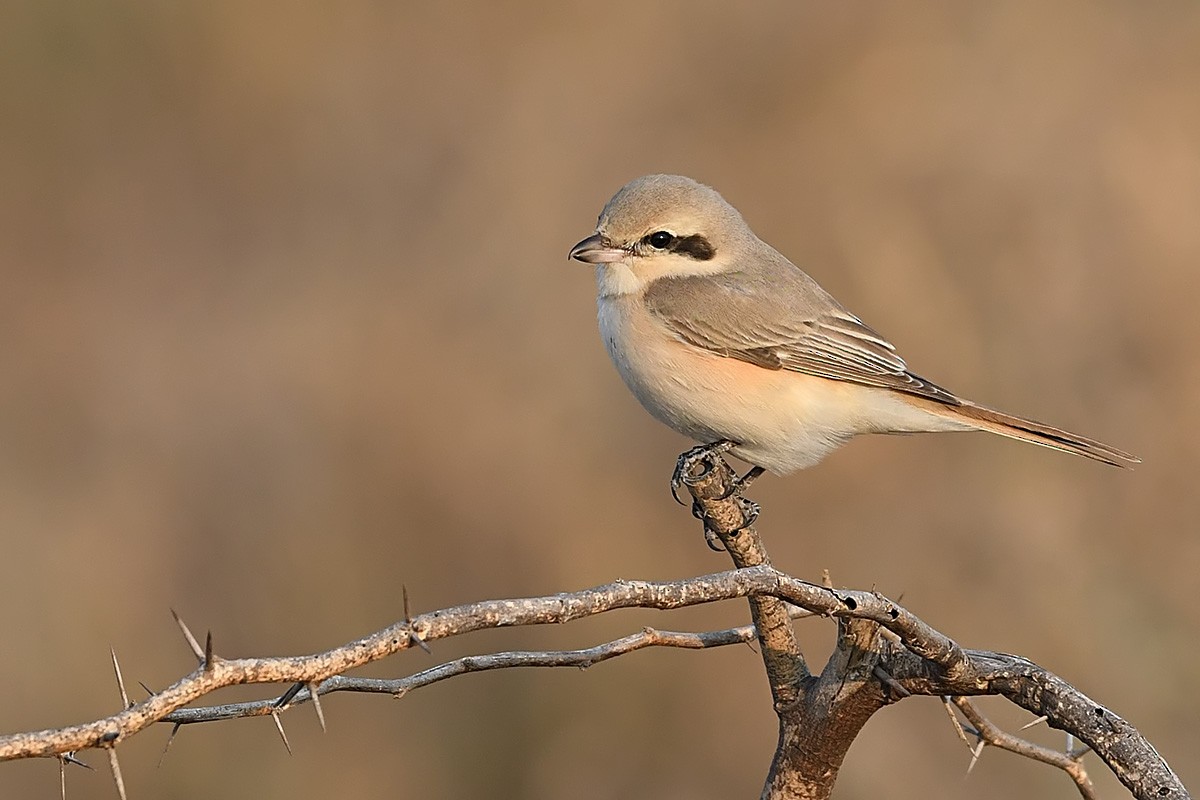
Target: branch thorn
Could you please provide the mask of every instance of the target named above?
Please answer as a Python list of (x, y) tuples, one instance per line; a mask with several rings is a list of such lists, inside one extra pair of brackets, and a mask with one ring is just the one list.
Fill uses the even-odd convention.
[(304, 682), (297, 682), (292, 685), (280, 698), (275, 701), (274, 705), (276, 709), (282, 709), (287, 707), (290, 702), (294, 699), (301, 689), (305, 686)]
[(158, 761), (156, 767), (160, 767), (177, 734), (180, 730), (182, 726), (182, 723), (175, 723), (161, 753)]
[(75, 751), (68, 751), (58, 756), (60, 777), (60, 793), (62, 800), (66, 799), (65, 774), (66, 764), (74, 764), (91, 770), (94, 768), (79, 759), (75, 756)]
[(75, 755), (76, 751), (69, 751), (59, 756), (60, 761), (65, 764), (68, 763), (83, 767), (92, 771), (94, 768), (81, 760)]
[(292, 751), (281, 721), (278, 710), (277, 708), (271, 711), (271, 715), (274, 721), (275, 725), (289, 755), (292, 755)]
[(180, 628), (189, 646), (200, 665), (205, 665), (205, 653), (200, 647), (196, 639), (186, 624), (174, 609), (170, 610), (177, 624)]
[(976, 745), (972, 750), (972, 757), (966, 772), (968, 776), (973, 770), (983, 749), (987, 742), (981, 737)]
[(317, 682), (309, 682), (308, 689), (323, 733), (327, 731), (325, 718), (321, 704), (319, 695)]
[(108, 752), (110, 768), (121, 800), (128, 800), (124, 783), (115, 747), (109, 747)]
[(423, 639), (415, 630), (409, 608), (409, 599), (406, 585), (402, 584), (402, 598), (404, 618), (406, 623), (410, 642), (417, 645), (427, 654), (431, 654), (431, 650), (428, 645)]
[(941, 699), (952, 724), (959, 738), (970, 749), (972, 746), (962, 725), (957, 715), (951, 702), (951, 698), (943, 695)]
[(114, 649), (110, 646), (110, 653), (116, 679), (120, 693), (123, 709), (129, 709), (131, 705), (126, 689), (117, 657)]
[(213, 638), (210, 630), (206, 636), (206, 641), (203, 659), (204, 672), (211, 672), (215, 665), (215, 657), (213, 651)]

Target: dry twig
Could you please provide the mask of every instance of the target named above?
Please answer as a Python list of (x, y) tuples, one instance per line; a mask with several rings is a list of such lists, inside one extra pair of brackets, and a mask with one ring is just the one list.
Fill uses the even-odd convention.
[[(400, 697), (417, 688), (468, 672), (515, 667), (584, 667), (651, 646), (704, 648), (758, 640), (780, 723), (780, 740), (763, 797), (828, 797), (847, 748), (875, 710), (911, 695), (949, 696), (971, 724), (975, 758), (985, 742), (1065, 769), (1086, 798), (1091, 790), (1077, 753), (1051, 751), (995, 729), (964, 697), (999, 694), (1087, 744), (1138, 799), (1181, 800), (1189, 796), (1177, 776), (1133, 726), (1045, 669), (1019, 656), (963, 648), (896, 603), (875, 592), (842, 590), (803, 581), (772, 569), (757, 533), (743, 522), (746, 504), (733, 493), (735, 475), (718, 457), (684, 480), (711, 537), (719, 539), (739, 569), (671, 582), (619, 581), (591, 589), (542, 597), (480, 602), (412, 616), (405, 605), (403, 621), (337, 648), (307, 656), (247, 659), (217, 658), (210, 633), (203, 648), (177, 614), (175, 618), (199, 666), (168, 688), (130, 703), (114, 653), (112, 657), (124, 708), (109, 717), (69, 727), (0, 736), (0, 760), (57, 756), (65, 765), (78, 749), (106, 748), (117, 789), (124, 795), (124, 783), (115, 751), (118, 744), (156, 722), (173, 723), (171, 742), (182, 724), (270, 714), (289, 753), (280, 715), (292, 706), (313, 700), (324, 728), (324, 713), (316, 698), (336, 691), (381, 692)], [(581, 650), (497, 653), (458, 659), (403, 678), (384, 680), (349, 677), (349, 671), (408, 649), (481, 629), (563, 623), (621, 608), (673, 609), (737, 598), (748, 598), (756, 625), (707, 633), (683, 633), (646, 629), (614, 641)], [(820, 674), (811, 673), (792, 633), (791, 618), (797, 614), (833, 617), (839, 628), (838, 645)], [(282, 696), (246, 703), (190, 708), (191, 703), (225, 686), (268, 683), (293, 684)], [(969, 742), (968, 733), (955, 718), (961, 736)]]

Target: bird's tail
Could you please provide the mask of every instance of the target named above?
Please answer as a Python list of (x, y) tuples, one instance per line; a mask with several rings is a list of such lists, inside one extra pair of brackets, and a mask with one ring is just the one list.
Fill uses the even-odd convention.
[(961, 406), (934, 404), (929, 410), (938, 415), (950, 418), (976, 429), (1078, 455), (1122, 468), (1132, 463), (1140, 463), (1140, 459), (1133, 455), (1103, 443), (1035, 421), (1011, 415), (964, 401)]

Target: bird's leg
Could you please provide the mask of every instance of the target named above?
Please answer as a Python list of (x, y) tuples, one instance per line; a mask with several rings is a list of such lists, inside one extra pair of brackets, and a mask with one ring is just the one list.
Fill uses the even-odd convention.
[(690, 449), (679, 456), (671, 481), (671, 494), (681, 505), (685, 502), (680, 498), (679, 489), (693, 479), (693, 473), (697, 467), (737, 446), (734, 441), (723, 439), (713, 443), (699, 445)]
[[(696, 446), (679, 456), (671, 481), (671, 492), (677, 502), (684, 503), (679, 494), (680, 488), (693, 482), (706, 473), (714, 458), (718, 458), (724, 453), (737, 446), (736, 442), (724, 439), (713, 443)], [(734, 481), (725, 495), (720, 500), (735, 498), (741, 509), (744, 520), (740, 528), (730, 532), (735, 534), (739, 531), (752, 525), (759, 515), (760, 509), (758, 504), (741, 496), (741, 492), (766, 471), (763, 467), (754, 466), (744, 475)], [(719, 551), (724, 549), (716, 532), (709, 527), (699, 502), (693, 499), (692, 512), (695, 517), (704, 521), (706, 541), (711, 549)], [(697, 475), (696, 468), (702, 468)]]

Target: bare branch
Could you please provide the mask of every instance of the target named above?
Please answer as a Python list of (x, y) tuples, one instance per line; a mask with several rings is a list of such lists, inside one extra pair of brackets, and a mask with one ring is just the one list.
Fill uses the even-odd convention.
[[(876, 593), (826, 589), (762, 566), (671, 582), (620, 581), (593, 589), (543, 597), (481, 602), (427, 613), (323, 653), (307, 656), (252, 659), (214, 659), (168, 688), (107, 718), (76, 726), (0, 737), (0, 760), (46, 756), (106, 745), (131, 735), (160, 720), (189, 721), (173, 715), (189, 703), (220, 688), (243, 683), (321, 683), (323, 691), (334, 691), (345, 677), (324, 686), (329, 679), (412, 646), (414, 632), (427, 642), (488, 628), (561, 623), (619, 608), (670, 609), (758, 594), (776, 596), (816, 614), (873, 621), (896, 634), (907, 649), (890, 654), (886, 667), (893, 679), (911, 693), (931, 695), (1001, 694), (1036, 714), (1044, 714), (1052, 726), (1069, 731), (1088, 744), (1139, 798), (1182, 798), (1188, 796), (1177, 777), (1133, 727), (1056, 676), (1020, 657), (982, 651), (965, 651), (907, 611)], [(470, 661), (459, 670), (475, 671)]]
[[(432, 667), (405, 678), (393, 679), (352, 678), (344, 676), (334, 676), (320, 683), (318, 690), (321, 695), (344, 691), (389, 694), (399, 699), (412, 691), (459, 675), (501, 669), (536, 667), (573, 667), (583, 669), (612, 658), (649, 647), (669, 647), (689, 649), (703, 649), (753, 641), (756, 635), (754, 627), (748, 625), (719, 631), (700, 633), (665, 631), (647, 628), (638, 633), (589, 648), (567, 651), (516, 651), (464, 657)], [(264, 700), (178, 710), (167, 716), (163, 721), (188, 724), (271, 714), (280, 707), (278, 701)], [(311, 687), (297, 691), (289, 700), (289, 704), (298, 705), (312, 700)], [(794, 618), (813, 616), (802, 609), (792, 609)]]
[(1053, 750), (1004, 732), (987, 719), (966, 697), (956, 697), (951, 700), (974, 727), (974, 732), (979, 738), (981, 745), (985, 743), (1062, 769), (1070, 776), (1085, 800), (1096, 800), (1094, 788), (1080, 760), (1070, 752), (1065, 753)]
[[(964, 651), (957, 643), (877, 592), (833, 591), (827, 577), (823, 587), (779, 575), (779, 589), (771, 594), (810, 610), (839, 618), (839, 640), (820, 677), (810, 675), (787, 622), (775, 620), (752, 598), (754, 617), (759, 626), (786, 627), (787, 631), (759, 631), (766, 651), (769, 635), (778, 651), (773, 659), (764, 652), (764, 661), (780, 721), (780, 739), (763, 792), (763, 798), (828, 798), (847, 750), (871, 715), (889, 702), (914, 694), (953, 695), (1000, 694), (1086, 742), (1138, 798), (1187, 797), (1177, 777), (1133, 727), (1056, 676), (1019, 657), (981, 651)], [(737, 496), (737, 476), (714, 449), (700, 448), (682, 456), (676, 473), (694, 498), (694, 513), (704, 521), (706, 536), (717, 535), (738, 567), (770, 564), (758, 534), (744, 519), (753, 521), (758, 507)], [(1016, 747), (1018, 740), (993, 729), (987, 741)], [(1069, 772), (1082, 791), (1090, 787), (1077, 762)], [(979, 756), (985, 739), (974, 748), (971, 767)], [(780, 697), (793, 697), (790, 703), (780, 703)]]
[(432, 641), (490, 628), (563, 623), (619, 608), (672, 609), (773, 591), (778, 585), (775, 570), (763, 568), (670, 582), (620, 581), (593, 589), (544, 597), (480, 602), (424, 614), (328, 651), (307, 656), (228, 660), (217, 658), (204, 665), (204, 653), (197, 644), (194, 650), (202, 666), (166, 689), (110, 717), (79, 725), (45, 731), (0, 736), (0, 760), (47, 756), (104, 745), (116, 737), (128, 737), (205, 695), (230, 685), (266, 683), (307, 683), (324, 680), (404, 650), (418, 640)]
[[(756, 512), (737, 493), (737, 476), (713, 450), (700, 447), (681, 455), (676, 476), (694, 498), (696, 513), (703, 521), (706, 538), (717, 537), (737, 568), (769, 566), (770, 561), (750, 518)], [(758, 631), (762, 656), (775, 708), (779, 710), (794, 705), (800, 696), (801, 684), (810, 674), (791, 627), (786, 604), (776, 597), (765, 595), (752, 595), (749, 599), (752, 619)]]
[[(0, 737), (0, 760), (58, 756), (89, 748), (105, 748), (121, 795), (125, 788), (115, 752), (117, 743), (159, 721), (173, 723), (172, 738), (182, 724), (269, 714), (290, 753), (280, 716), (292, 705), (312, 701), (324, 729), (320, 695), (340, 691), (388, 693), (399, 698), (414, 689), (469, 672), (516, 667), (583, 667), (652, 646), (704, 648), (758, 640), (780, 723), (780, 741), (763, 797), (828, 797), (845, 753), (874, 711), (911, 695), (949, 696), (974, 727), (973, 764), (985, 742), (1067, 770), (1086, 798), (1091, 790), (1076, 753), (1051, 751), (995, 729), (964, 697), (990, 694), (1003, 696), (1088, 745), (1138, 799), (1179, 800), (1189, 796), (1176, 775), (1135, 728), (1052, 673), (1019, 656), (963, 648), (901, 606), (876, 592), (836, 589), (800, 580), (773, 569), (752, 522), (758, 508), (737, 496), (736, 476), (718, 456), (683, 475), (708, 534), (728, 550), (739, 569), (677, 581), (618, 581), (591, 589), (540, 597), (479, 602), (411, 616), (405, 591), (402, 621), (337, 648), (306, 656), (226, 660), (214, 655), (211, 631), (203, 648), (177, 614), (173, 615), (199, 665), (190, 674), (139, 702), (130, 703), (114, 653), (113, 664), (125, 708), (112, 716), (79, 725)], [(622, 608), (671, 609), (748, 597), (755, 625), (708, 633), (661, 632), (652, 628), (595, 647), (566, 651), (512, 652), (466, 657), (395, 680), (351, 678), (347, 672), (416, 646), (484, 629), (564, 623)], [(819, 676), (810, 672), (790, 626), (796, 612), (836, 618), (839, 635), (834, 651)], [(228, 685), (269, 683), (292, 684), (278, 699), (187, 709), (187, 705)]]

